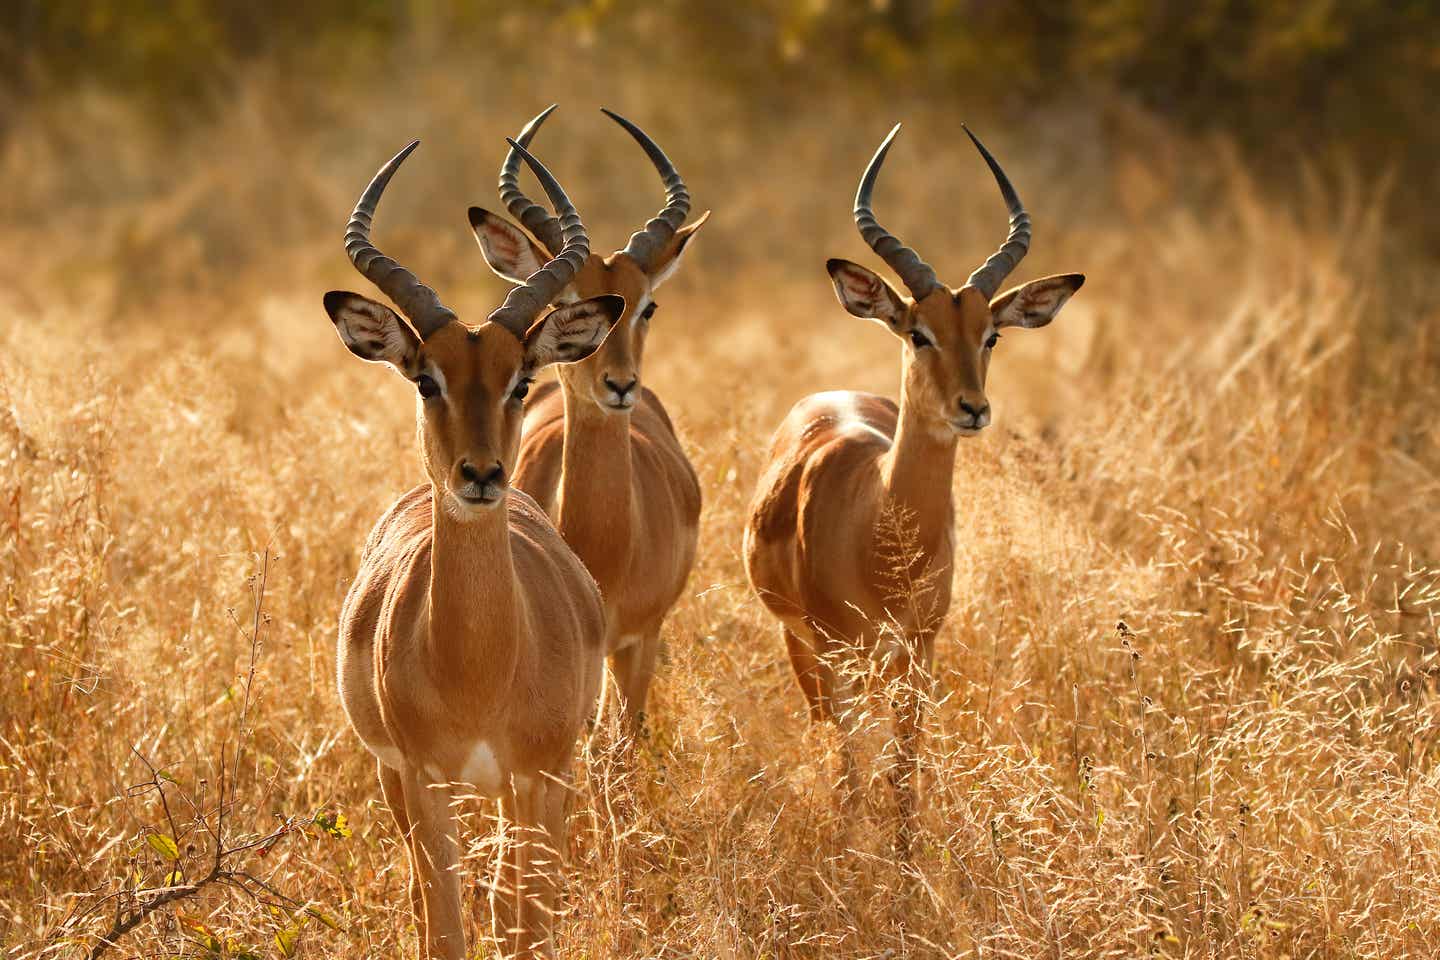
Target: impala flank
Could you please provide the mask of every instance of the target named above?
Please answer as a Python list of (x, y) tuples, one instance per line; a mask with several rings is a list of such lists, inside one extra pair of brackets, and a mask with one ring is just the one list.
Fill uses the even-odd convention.
[[(606, 616), (606, 647), (628, 734), (639, 733), (660, 647), (661, 624), (682, 593), (695, 559), (701, 496), (697, 479), (661, 400), (641, 383), (641, 360), (657, 305), (655, 291), (678, 267), (682, 253), (709, 213), (684, 226), (691, 202), (685, 183), (658, 145), (633, 123), (606, 110), (642, 147), (660, 175), (667, 192), (666, 206), (621, 249), (607, 257), (589, 254), (559, 297), (567, 299), (622, 295), (627, 309), (603, 345), (585, 360), (558, 368), (558, 381), (540, 385), (527, 408), (515, 484), (538, 500), (600, 585)], [(562, 240), (558, 222), (518, 190), (519, 157), (513, 149), (500, 170), (500, 198), (529, 233), (502, 217), (478, 207), (469, 209), (471, 225), (488, 264), (499, 275), (516, 283), (558, 250)], [(554, 106), (532, 119), (517, 140), (527, 146)]]
[(845, 798), (853, 798), (859, 786), (850, 738), (862, 676), (905, 679), (896, 703), (896, 761), (891, 774), (900, 812), (897, 850), (908, 853), (915, 812), (914, 772), (934, 639), (951, 601), (954, 507), (951, 490), (958, 438), (976, 436), (992, 419), (984, 382), (1001, 330), (1046, 326), (1083, 281), (1081, 274), (1050, 276), (995, 293), (1029, 248), (1030, 220), (1004, 173), (985, 147), (970, 135), (997, 181), (1011, 215), (1006, 243), (958, 289), (941, 284), (931, 268), (874, 220), (870, 198), (881, 165), (899, 129), (898, 124), (877, 150), (860, 183), (853, 216), (864, 241), (899, 275), (911, 294), (905, 297), (874, 272), (850, 261), (832, 259), (827, 264), (839, 301), (852, 315), (877, 321), (900, 338), (903, 351), (901, 400), (841, 390), (813, 395), (795, 405), (774, 436), (743, 537), (747, 575), (762, 602), (779, 619), (791, 662), (813, 718), (834, 720), (842, 730)]
[(539, 316), (589, 254), (584, 228), (556, 181), (523, 150), (560, 215), (560, 249), (479, 326), (466, 325), (410, 272), (370, 244), (370, 222), (385, 187), (414, 142), (381, 169), (359, 200), (347, 227), (345, 246), (356, 268), (390, 298), (402, 313), (357, 294), (332, 290), (323, 300), (339, 335), (352, 354), (388, 364), (416, 385), (422, 459), (430, 480), (401, 497), (373, 529), (339, 619), (338, 674), (342, 702), (357, 736), (377, 759), (385, 799), (407, 844), (411, 868), (410, 893), (424, 956), (457, 960), (467, 955), (461, 912), (460, 850), (452, 804), (457, 783), (499, 800), (505, 820), (518, 829), (510, 840), (490, 896), (496, 935), (508, 956), (548, 955), (573, 753), (598, 693), (603, 667), (603, 612), (595, 582), (534, 501), (509, 487), (516, 465), (526, 388), (536, 371), (549, 364), (578, 361), (598, 348), (625, 306), (616, 295), (580, 300)]

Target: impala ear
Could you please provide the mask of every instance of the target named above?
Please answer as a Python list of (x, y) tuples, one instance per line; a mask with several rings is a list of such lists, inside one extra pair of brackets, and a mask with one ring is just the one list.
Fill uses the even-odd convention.
[(1070, 297), (1084, 284), (1084, 274), (1064, 274), (1041, 278), (1015, 287), (1000, 294), (989, 303), (996, 328), (1012, 327), (1039, 328), (1050, 323)]
[(679, 228), (658, 252), (655, 258), (655, 267), (651, 272), (651, 291), (659, 288), (678, 268), (681, 258), (691, 239), (710, 217), (711, 212), (707, 210), (693, 222)]
[(323, 302), (341, 340), (352, 353), (364, 360), (389, 363), (408, 375), (419, 352), (420, 338), (405, 320), (389, 307), (358, 294), (344, 291), (330, 291), (324, 295)]
[(847, 260), (832, 257), (826, 264), (838, 299), (848, 312), (860, 318), (879, 320), (895, 333), (903, 333), (907, 326), (909, 314), (903, 299), (884, 279), (871, 270)]
[(604, 295), (560, 306), (535, 323), (526, 333), (523, 340), (527, 367), (535, 370), (552, 363), (569, 363), (583, 360), (598, 349), (625, 310), (625, 298), (614, 295)]
[(518, 284), (542, 268), (550, 258), (522, 229), (500, 216), (478, 207), (470, 207), (468, 211), (469, 221), (482, 253), (491, 269), (502, 278)]

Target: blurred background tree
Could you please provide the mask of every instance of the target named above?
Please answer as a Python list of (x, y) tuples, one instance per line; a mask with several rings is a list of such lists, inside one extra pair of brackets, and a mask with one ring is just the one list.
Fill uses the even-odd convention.
[[(706, 72), (718, 82), (738, 86), (775, 83), (779, 97), (813, 90), (816, 82), (926, 84), (936, 93), (981, 90), (1014, 103), (1072, 95), (1078, 87), (1120, 93), (1154, 110), (1198, 127), (1218, 127), (1263, 147), (1281, 130), (1293, 145), (1340, 140), (1360, 144), (1381, 161), (1433, 153), (1437, 128), (1429, 116), (1440, 79), (1440, 7), (1418, 0), (1285, 0), (1263, 3), (1222, 0), (877, 0), (862, 4), (819, 0), (690, 0), (686, 2), (626, 3), (609, 0), (544, 0), (528, 3), (351, 0), (131, 3), (120, 0), (22, 0), (8, 5), (0, 71), (9, 98), (35, 97), (88, 82), (133, 93), (165, 108), (169, 120), (197, 108), (213, 108), (248, 62), (271, 57), (327, 57), (337, 70), (352, 67), (354, 55), (375, 58), (411, 32), (434, 32), (462, 45), (535, 41), (562, 22), (607, 46), (638, 39), (644, 56)], [(494, 28), (501, 20), (512, 25), (502, 36)]]
[[(535, 74), (548, 50), (558, 68), (586, 60), (662, 100), (670, 83), (683, 95), (732, 104), (727, 115), (745, 121), (747, 138), (825, 113), (842, 125), (857, 103), (896, 104), (888, 113), (918, 122), (1017, 122), (1028, 116), (1092, 115), (1099, 104), (1124, 106), (1181, 134), (1193, 150), (1235, 144), (1243, 166), (1279, 201), (1291, 200), (1305, 164), (1343, 162), (1361, 184), (1398, 183), (1399, 235), (1430, 257), (1440, 253), (1440, 219), (1418, 215), (1440, 200), (1440, 126), (1431, 117), (1440, 93), (1440, 6), (1418, 0), (1281, 0), (1264, 4), (1234, 0), (869, 0), (701, 0), (637, 3), (614, 0), (534, 0), (526, 3), (348, 0), (132, 3), (121, 0), (21, 0), (7, 4), (0, 39), (0, 152), (16, 149), (15, 136), (82, 139), (85, 130), (16, 125), (29, 106), (61, 104), (90, 92), (131, 102), (150, 136), (179, 138), (230, 110), (256, 75), (284, 78), (286, 108), (315, 130), (338, 128), (337, 89), (352, 89), (347, 115), (363, 116), (370, 88), (395, 86), (442, 61), (456, 63), (457, 85), (471, 82), (476, 105), (498, 103), (492, 70), (513, 58), (512, 98), (555, 99), (561, 95)], [(54, 209), (55, 198), (36, 187), (28, 193), (36, 210)], [(840, 133), (871, 143), (878, 132), (837, 129), (837, 146), (850, 147)], [(1114, 144), (1124, 132), (1089, 130), (1075, 135)], [(13, 197), (0, 206), (12, 219), (28, 211)], [(68, 200), (85, 197), (83, 186), (70, 181)]]

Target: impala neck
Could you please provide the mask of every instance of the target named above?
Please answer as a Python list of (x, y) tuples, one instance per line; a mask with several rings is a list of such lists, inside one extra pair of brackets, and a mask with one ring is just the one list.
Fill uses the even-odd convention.
[(461, 683), (477, 676), (491, 681), (511, 675), (518, 655), (517, 639), (521, 624), (509, 530), (508, 504), (502, 503), (468, 522), (461, 522), (447, 515), (439, 492), (432, 493), (433, 527), (430, 593), (430, 643), (433, 662), (443, 665), (443, 676)]
[(632, 532), (630, 414), (604, 412), (589, 398), (575, 394), (567, 384), (562, 384), (565, 416), (561, 476), (558, 498), (558, 527), (565, 540), (580, 557), (607, 595), (627, 566)]
[(928, 549), (933, 547), (942, 532), (946, 534), (953, 519), (952, 483), (958, 437), (948, 430), (941, 432), (932, 424), (925, 422), (908, 401), (906, 388), (902, 387), (897, 428), (891, 448), (881, 460), (881, 481), (891, 502), (913, 514), (922, 542)]

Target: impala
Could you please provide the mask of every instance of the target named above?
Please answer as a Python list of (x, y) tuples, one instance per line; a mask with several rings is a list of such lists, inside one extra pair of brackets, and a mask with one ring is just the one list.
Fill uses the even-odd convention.
[[(1046, 326), (1085, 279), (1079, 273), (1044, 277), (995, 295), (998, 287), (1025, 254), (1031, 237), (1029, 217), (1004, 172), (977, 138), (971, 138), (993, 174), (1011, 216), (1005, 243), (958, 289), (940, 283), (931, 267), (875, 221), (870, 199), (881, 166), (899, 130), (898, 124), (880, 146), (862, 177), (852, 213), (862, 238), (901, 278), (911, 296), (905, 297), (869, 268), (836, 258), (826, 264), (840, 302), (851, 315), (880, 322), (901, 340), (903, 352), (901, 400), (841, 390), (807, 396), (792, 409), (773, 438), (747, 523), (743, 547), (748, 578), (762, 602), (780, 621), (791, 663), (814, 720), (830, 719), (841, 729), (845, 797), (853, 799), (858, 789), (851, 737), (862, 675), (907, 680), (896, 699), (896, 762), (890, 776), (900, 812), (896, 849), (907, 854), (915, 811), (914, 770), (935, 634), (951, 603), (954, 507), (951, 480), (959, 438), (977, 435), (992, 419), (984, 382), (1001, 330)], [(896, 525), (904, 525), (907, 547), (896, 551)]]
[[(606, 613), (606, 647), (628, 734), (641, 730), (648, 691), (656, 668), (662, 622), (683, 591), (694, 562), (701, 500), (698, 482), (661, 400), (641, 383), (641, 361), (652, 317), (658, 308), (653, 292), (676, 270), (684, 250), (709, 213), (683, 227), (691, 202), (685, 183), (659, 146), (630, 121), (605, 109), (645, 150), (667, 189), (666, 206), (620, 250), (607, 257), (590, 253), (560, 296), (575, 299), (619, 294), (627, 309), (603, 345), (585, 360), (559, 368), (558, 381), (538, 386), (526, 413), (515, 484), (541, 504), (600, 585)], [(487, 263), (498, 275), (517, 283), (563, 243), (558, 221), (524, 196), (518, 188), (519, 156), (512, 148), (499, 174), (500, 199), (529, 232), (478, 206), (469, 210), (470, 222)], [(531, 120), (517, 140), (527, 147), (554, 105)]]
[(386, 362), (415, 384), (422, 460), (430, 481), (403, 495), (372, 529), (340, 617), (338, 677), (342, 702), (355, 733), (378, 761), (382, 791), (407, 845), (411, 869), (410, 895), (424, 956), (465, 957), (456, 819), (450, 809), (456, 783), (498, 800), (505, 820), (516, 827), (490, 893), (496, 933), (510, 955), (550, 954), (549, 926), (563, 841), (572, 754), (598, 693), (603, 667), (603, 612), (595, 582), (531, 498), (512, 489), (527, 384), (547, 364), (580, 360), (595, 350), (624, 308), (621, 297), (603, 296), (571, 303), (538, 317), (589, 254), (585, 229), (561, 188), (541, 165), (521, 149), (561, 216), (562, 247), (478, 327), (464, 324), (414, 274), (372, 246), (369, 230), (380, 195), (417, 140), (380, 169), (354, 208), (344, 240), (351, 260), (403, 313), (355, 293), (331, 291), (323, 302), (345, 347), (364, 360)]

